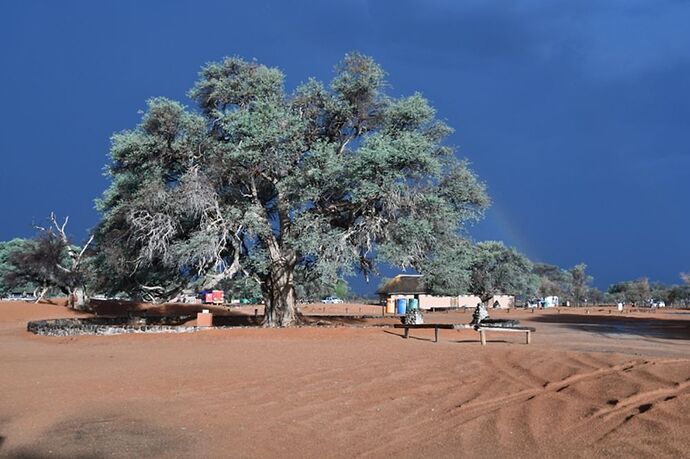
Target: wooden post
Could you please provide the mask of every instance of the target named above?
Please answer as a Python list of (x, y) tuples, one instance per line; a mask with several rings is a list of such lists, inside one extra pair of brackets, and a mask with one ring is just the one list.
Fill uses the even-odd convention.
[(254, 313), (254, 317), (257, 318), (258, 316), (258, 308), (255, 308)]
[(435, 341), (433, 342), (438, 342), (438, 335), (439, 331), (438, 327), (435, 327)]
[(406, 327), (404, 333), (404, 338), (407, 339), (409, 335), (409, 327)]
[(480, 336), (480, 341), (482, 346), (485, 346), (486, 344), (486, 340), (485, 331), (482, 329), (479, 330)]
[(526, 344), (530, 344), (531, 342), (531, 332), (532, 331), (528, 330), (526, 332)]

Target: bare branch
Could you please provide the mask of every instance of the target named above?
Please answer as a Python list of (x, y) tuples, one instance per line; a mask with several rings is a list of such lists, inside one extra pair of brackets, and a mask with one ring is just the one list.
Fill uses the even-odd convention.
[(50, 213), (50, 219), (58, 233), (60, 237), (65, 244), (68, 244), (68, 239), (65, 230), (67, 224), (69, 220), (69, 216), (66, 217), (62, 225), (58, 224), (56, 214), (53, 212)]
[(149, 291), (164, 291), (165, 289), (164, 287), (158, 286), (150, 286), (139, 284), (139, 287), (144, 290)]
[(339, 154), (342, 154), (345, 150), (346, 147), (353, 138), (352, 136), (348, 136), (346, 140), (342, 143), (339, 149)]
[(134, 229), (133, 237), (143, 245), (138, 259), (137, 264), (145, 260), (151, 261), (157, 255), (165, 255), (167, 251), (170, 241), (175, 235), (177, 231), (174, 221), (170, 216), (160, 213), (152, 214), (145, 210), (134, 210), (127, 217)]
[(55, 264), (58, 269), (66, 273), (72, 273), (73, 271), (67, 268), (66, 268), (59, 263), (57, 263)]
[(94, 239), (95, 236), (92, 234), (87, 242), (82, 249), (78, 255), (78, 260), (80, 261), (87, 249)]

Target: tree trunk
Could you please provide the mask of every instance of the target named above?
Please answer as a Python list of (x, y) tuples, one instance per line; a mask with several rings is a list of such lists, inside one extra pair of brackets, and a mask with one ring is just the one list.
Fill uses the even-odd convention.
[(39, 289), (34, 290), (34, 295), (36, 299), (35, 303), (37, 304), (43, 300), (49, 289), (48, 287), (44, 287), (40, 289), (40, 293), (37, 296), (36, 293)]
[(78, 310), (84, 310), (86, 306), (87, 300), (87, 296), (84, 287), (78, 287), (70, 290), (68, 300), (68, 306), (73, 309)]
[(285, 327), (293, 325), (297, 322), (298, 318), (296, 312), (296, 297), (293, 282), (293, 273), (291, 268), (276, 267), (264, 284), (263, 292), (265, 306), (265, 310), (263, 324), (266, 327)]
[(287, 295), (273, 295), (268, 298), (264, 298), (265, 304), (265, 312), (263, 325), (267, 327), (287, 327), (295, 324), (297, 320), (295, 305), (296, 303), (294, 293), (294, 289), (292, 287)]
[(488, 310), (489, 309), (489, 305), (488, 303), (494, 296), (494, 294), (492, 293), (485, 293), (480, 296), (480, 298), (481, 302), (486, 306)]

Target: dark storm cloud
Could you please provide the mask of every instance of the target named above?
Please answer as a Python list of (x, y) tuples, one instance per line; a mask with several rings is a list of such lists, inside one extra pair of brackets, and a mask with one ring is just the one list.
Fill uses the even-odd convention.
[(4, 70), (0, 75), (1, 120), (0, 215), (9, 215), (0, 229), (0, 240), (30, 233), (30, 223), (54, 210), (71, 215), (76, 235), (97, 221), (91, 202), (106, 186), (100, 175), (111, 132), (133, 127), (146, 98), (161, 95), (183, 100), (202, 63), (235, 54), (284, 69), (289, 88), (311, 76), (329, 80), (334, 64), (350, 49), (372, 54), (388, 70), (391, 93), (401, 95), (420, 90), (457, 131), (448, 141), (470, 160), (488, 186), (495, 204), (486, 221), (471, 230), (477, 238), (502, 238), (533, 257), (566, 266), (587, 262), (601, 287), (612, 281), (645, 275), (668, 282), (677, 280), (677, 272), (689, 270), (690, 241), (685, 230), (690, 223), (690, 148), (686, 137), (690, 116), (690, 26), (690, 2), (624, 0), (520, 1), (455, 0), (243, 2), (210, 1), (122, 2), (3, 2), (0, 6), (0, 36)]

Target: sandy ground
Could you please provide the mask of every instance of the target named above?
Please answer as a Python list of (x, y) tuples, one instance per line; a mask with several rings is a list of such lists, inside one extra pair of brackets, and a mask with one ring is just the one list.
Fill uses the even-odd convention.
[[(528, 346), (518, 334), (490, 334), (487, 347), (480, 346), (475, 332), (442, 330), (439, 343), (432, 343), (433, 330), (412, 331), (413, 339), (403, 340), (399, 329), (367, 326), (393, 319), (353, 320), (357, 327), (303, 328), (273, 330), (256, 328), (215, 329), (190, 334), (53, 337), (34, 336), (25, 331), (27, 320), (71, 316), (71, 312), (60, 306), (0, 302), (0, 457), (423, 457), (689, 457), (690, 446), (690, 314), (676, 311), (634, 313), (620, 316), (607, 310), (492, 313), (492, 317), (516, 318), (539, 329)], [(425, 321), (468, 322), (470, 313), (427, 313)], [(338, 305), (354, 315), (359, 305)], [(302, 309), (317, 314), (321, 304)], [(253, 314), (251, 306), (241, 313)]]

